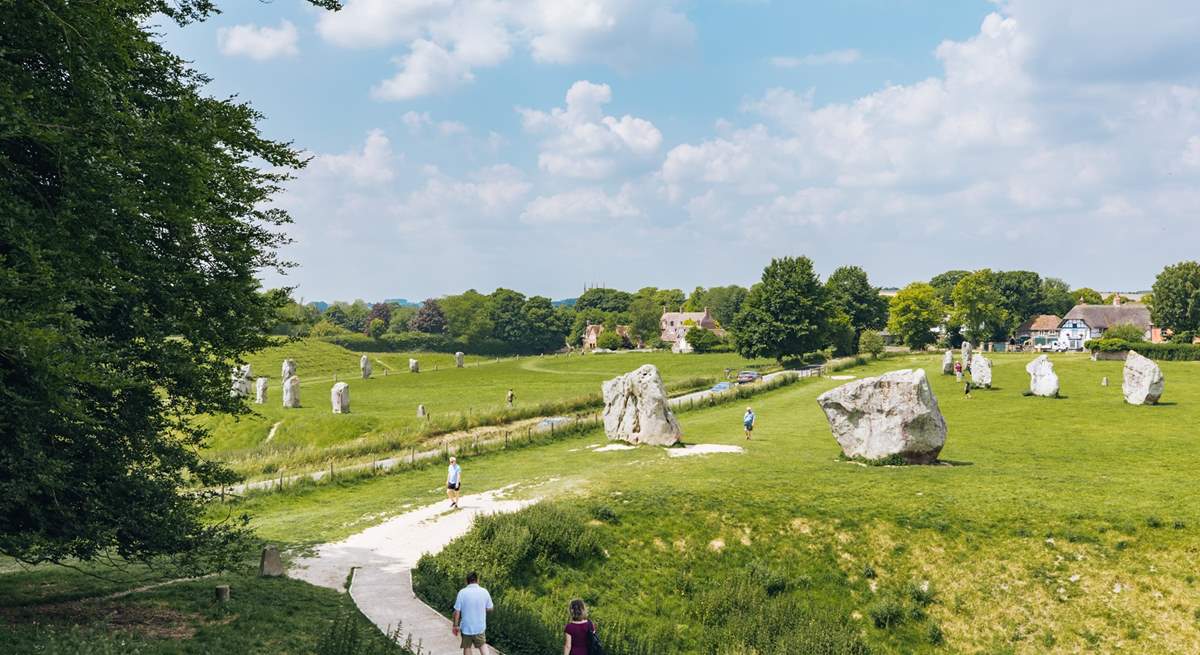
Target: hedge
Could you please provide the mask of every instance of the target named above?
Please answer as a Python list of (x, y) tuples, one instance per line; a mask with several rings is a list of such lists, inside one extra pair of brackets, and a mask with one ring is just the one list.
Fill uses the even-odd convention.
[(1084, 347), (1092, 351), (1107, 352), (1119, 352), (1133, 350), (1146, 357), (1151, 359), (1167, 361), (1200, 361), (1200, 344), (1135, 342), (1118, 339), (1097, 339), (1087, 341)]

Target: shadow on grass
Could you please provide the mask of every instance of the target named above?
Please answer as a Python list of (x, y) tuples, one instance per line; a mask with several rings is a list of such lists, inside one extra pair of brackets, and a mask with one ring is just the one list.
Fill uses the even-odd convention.
[(937, 466), (947, 466), (951, 467), (974, 466), (974, 462), (955, 460), (943, 459), (939, 459), (930, 465)]

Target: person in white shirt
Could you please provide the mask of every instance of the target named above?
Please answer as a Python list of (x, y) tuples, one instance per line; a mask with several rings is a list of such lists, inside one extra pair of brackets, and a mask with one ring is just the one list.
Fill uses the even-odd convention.
[(460, 496), (462, 471), (457, 462), (456, 457), (450, 457), (447, 476), (447, 496), (451, 503), (451, 508), (457, 508)]
[(467, 586), (458, 592), (454, 605), (452, 633), (456, 636), (461, 636), (461, 646), (464, 655), (469, 655), (472, 647), (478, 649), (479, 653), (486, 655), (486, 625), (487, 613), (492, 611), (494, 607), (489, 591), (478, 584), (478, 576), (476, 572), (469, 572), (466, 577)]

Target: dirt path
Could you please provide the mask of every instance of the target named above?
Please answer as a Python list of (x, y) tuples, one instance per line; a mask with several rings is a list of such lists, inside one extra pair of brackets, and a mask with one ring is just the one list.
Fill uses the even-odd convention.
[(505, 497), (512, 489), (512, 485), (500, 489), (462, 497), (459, 510), (449, 510), (445, 501), (402, 514), (339, 542), (320, 546), (313, 555), (296, 559), (288, 573), (289, 577), (343, 592), (347, 578), (351, 576), (350, 595), (361, 611), (384, 632), (389, 633), (400, 625), (402, 638), (409, 637), (429, 655), (456, 655), (461, 652), (458, 639), (452, 635), (450, 621), (418, 599), (412, 591), (411, 572), (423, 554), (438, 552), (453, 540), (465, 534), (478, 515), (512, 512), (534, 503), (537, 499), (510, 499)]

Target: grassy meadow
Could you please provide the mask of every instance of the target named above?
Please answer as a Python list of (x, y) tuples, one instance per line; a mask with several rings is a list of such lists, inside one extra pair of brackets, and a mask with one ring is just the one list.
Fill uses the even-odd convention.
[[(1129, 407), (1120, 397), (1120, 362), (1092, 362), (1080, 355), (1053, 355), (1062, 383), (1063, 399), (1025, 398), (1027, 355), (997, 355), (993, 388), (966, 400), (934, 356), (902, 357), (843, 372), (861, 376), (904, 367), (926, 367), (950, 428), (941, 467), (870, 467), (841, 461), (815, 395), (841, 382), (827, 379), (806, 381), (752, 400), (760, 421), (754, 440), (746, 443), (740, 433), (741, 406), (719, 406), (682, 415), (687, 442), (743, 444), (746, 454), (672, 458), (659, 448), (595, 454), (584, 447), (603, 439), (596, 433), (540, 447), (467, 459), (464, 479), (467, 492), (523, 482), (522, 492), (602, 516), (579, 527), (595, 534), (601, 555), (570, 563), (534, 557), (511, 579), (493, 580), (508, 603), (545, 622), (560, 616), (567, 600), (578, 595), (592, 601), (597, 616), (683, 652), (723, 652), (705, 638), (729, 636), (721, 590), (766, 580), (761, 594), (745, 592), (768, 607), (803, 607), (808, 616), (832, 616), (849, 623), (873, 653), (1200, 652), (1200, 596), (1194, 559), (1200, 550), (1200, 509), (1195, 482), (1200, 453), (1193, 426), (1200, 424), (1200, 363), (1163, 363), (1168, 387), (1161, 406)], [(297, 545), (341, 538), (413, 505), (440, 499), (441, 469), (432, 469), (251, 498), (244, 504), (264, 537)], [(488, 567), (497, 547), (475, 535), (447, 549), (437, 564), (449, 572)], [(1103, 375), (1119, 384), (1100, 387)]]
[[(619, 353), (583, 356), (556, 356), (491, 359), (468, 357), (465, 369), (455, 369), (453, 355), (436, 353), (368, 353), (374, 368), (372, 379), (361, 379), (358, 353), (314, 339), (285, 343), (248, 358), (255, 375), (271, 379), (267, 404), (251, 406), (256, 414), (234, 418), (226, 416), (202, 418), (212, 433), (210, 455), (227, 461), (239, 472), (250, 477), (321, 467), (331, 459), (344, 460), (396, 452), (421, 443), (433, 434), (536, 416), (564, 413), (595, 407), (600, 399), (600, 382), (647, 363), (657, 364), (669, 388), (710, 383), (724, 377), (725, 368), (768, 367), (770, 362), (748, 362), (733, 353), (679, 357), (668, 353)], [(280, 370), (283, 359), (294, 358), (301, 381), (301, 408), (283, 409)], [(350, 384), (351, 413), (336, 416), (330, 412), (329, 392), (335, 377)], [(408, 373), (408, 358), (421, 361), (421, 374)], [(517, 400), (512, 411), (505, 406), (506, 391), (512, 388)], [(416, 414), (418, 404), (424, 404), (430, 417), (422, 420)]]

